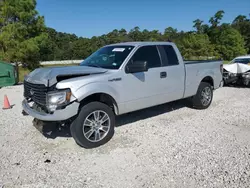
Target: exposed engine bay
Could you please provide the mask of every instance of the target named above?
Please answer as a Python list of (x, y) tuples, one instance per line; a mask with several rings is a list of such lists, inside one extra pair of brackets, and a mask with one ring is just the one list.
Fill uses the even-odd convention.
[(239, 63), (233, 63), (231, 64), (223, 65), (223, 77), (224, 85), (227, 85), (250, 86), (250, 65)]

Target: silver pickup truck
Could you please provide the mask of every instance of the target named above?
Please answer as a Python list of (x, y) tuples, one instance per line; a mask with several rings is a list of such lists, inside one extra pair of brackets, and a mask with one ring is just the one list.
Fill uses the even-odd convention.
[(127, 42), (104, 46), (85, 59), (79, 66), (75, 66), (44, 68), (38, 68), (25, 77), (24, 84), (24, 99), (22, 103), (23, 109), (26, 113), (39, 120), (53, 122), (70, 122), (70, 130), (73, 137), (77, 144), (85, 148), (94, 148), (106, 143), (114, 136), (115, 117), (119, 115), (165, 103), (185, 98), (189, 99), (193, 107), (199, 109), (205, 109), (209, 107), (213, 98), (213, 91), (221, 86), (223, 65), (221, 61), (192, 61), (184, 62), (182, 57), (178, 49), (174, 43), (168, 42)]

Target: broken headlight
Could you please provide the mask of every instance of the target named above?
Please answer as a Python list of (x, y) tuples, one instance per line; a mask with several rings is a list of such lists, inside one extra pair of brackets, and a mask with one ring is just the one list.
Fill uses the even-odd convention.
[(67, 90), (63, 90), (55, 91), (47, 93), (47, 107), (50, 112), (54, 112), (57, 108), (58, 106), (62, 106), (68, 104), (70, 101), (71, 93), (70, 89), (65, 89)]

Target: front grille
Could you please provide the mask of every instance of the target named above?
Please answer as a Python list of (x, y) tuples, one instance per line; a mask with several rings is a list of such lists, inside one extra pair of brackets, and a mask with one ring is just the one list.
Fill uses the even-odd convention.
[(43, 106), (47, 105), (46, 104), (46, 94), (48, 90), (48, 89), (45, 85), (41, 84), (35, 84), (25, 81), (24, 82), (24, 97), (27, 98), (31, 98), (34, 102), (39, 104)]

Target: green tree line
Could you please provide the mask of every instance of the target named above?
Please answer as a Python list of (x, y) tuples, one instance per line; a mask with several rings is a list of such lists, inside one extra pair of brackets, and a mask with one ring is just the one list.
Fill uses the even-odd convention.
[(213, 58), (226, 60), (230, 60), (239, 55), (244, 55), (250, 52), (250, 22), (249, 15), (239, 15), (230, 23), (220, 23), (225, 13), (222, 9), (217, 12), (207, 20), (203, 20), (197, 19), (193, 21), (193, 30), (187, 32), (179, 31), (175, 28), (167, 27), (164, 31), (141, 29), (137, 26), (128, 31), (123, 28), (114, 30), (108, 33), (90, 38), (79, 37), (74, 34), (59, 32), (52, 28), (46, 27), (44, 21), (44, 17), (40, 16), (36, 9), (36, 0), (0, 0), (0, 59), (10, 62), (23, 62), (29, 69), (33, 69), (39, 66), (39, 61), (58, 60), (84, 59), (96, 50), (104, 45), (121, 42), (138, 41), (172, 41), (177, 45), (185, 59), (202, 59)]

